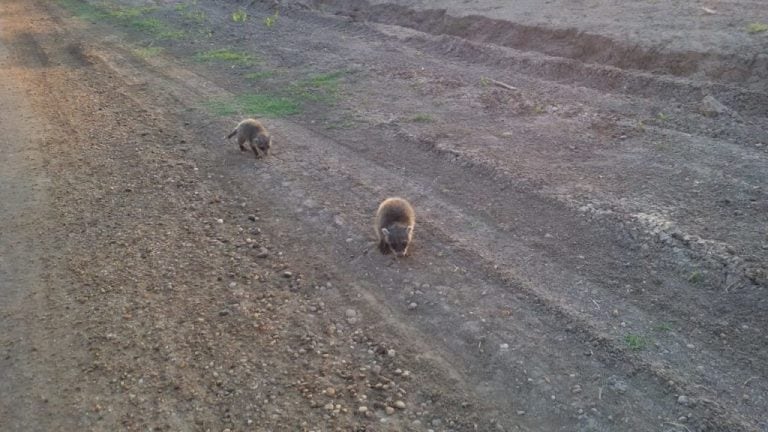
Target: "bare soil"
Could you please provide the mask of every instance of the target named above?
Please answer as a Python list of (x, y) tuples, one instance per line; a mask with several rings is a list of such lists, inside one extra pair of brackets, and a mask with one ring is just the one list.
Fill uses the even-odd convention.
[[(0, 5), (0, 219), (0, 430), (407, 431), (768, 431), (768, 317), (768, 176), (766, 32), (747, 32), (748, 25), (768, 20), (759, 2), (616, 2), (483, 3), (332, 0), (269, 2), (138, 0), (1, 0)], [(377, 253), (372, 223), (377, 204), (391, 194), (409, 198), (418, 214), (411, 256), (399, 260)], [(273, 134), (272, 156), (258, 160), (223, 137), (246, 115), (259, 115)], [(243, 23), (232, 18), (236, 10), (246, 11)], [(684, 22), (696, 28), (686, 40)]]

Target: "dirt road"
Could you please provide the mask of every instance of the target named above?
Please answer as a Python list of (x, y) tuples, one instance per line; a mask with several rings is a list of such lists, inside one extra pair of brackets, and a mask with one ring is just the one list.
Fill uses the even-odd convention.
[[(764, 45), (756, 4), (729, 2), (733, 16), (708, 24), (731, 39), (715, 48), (642, 40), (642, 21), (628, 38), (615, 37), (614, 30), (562, 29), (570, 10), (551, 7), (524, 29), (507, 8), (490, 23), (475, 8), (435, 10), (428, 4), (339, 1), (240, 3), (232, 1), (4, 1), (0, 1), (0, 124), (2, 128), (0, 287), (0, 430), (518, 431), (768, 431), (767, 269), (768, 255), (768, 156)], [(380, 200), (392, 194), (408, 198), (417, 210), (416, 242), (406, 260), (382, 256), (373, 247), (372, 216)], [(259, 161), (224, 138), (243, 115), (260, 115), (273, 133), (273, 156)], [(621, 9), (595, 7), (608, 21)]]

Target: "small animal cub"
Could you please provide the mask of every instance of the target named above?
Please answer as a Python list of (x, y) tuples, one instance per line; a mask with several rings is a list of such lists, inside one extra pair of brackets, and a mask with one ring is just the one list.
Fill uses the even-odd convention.
[(241, 151), (248, 151), (243, 143), (248, 142), (257, 159), (261, 157), (259, 150), (266, 156), (269, 154), (269, 150), (271, 146), (271, 136), (265, 127), (256, 118), (251, 118), (241, 121), (236, 128), (226, 138), (230, 139), (237, 134), (237, 140)]
[(386, 199), (379, 205), (376, 216), (375, 225), (380, 251), (384, 254), (394, 252), (397, 257), (402, 257), (407, 254), (409, 245), (412, 240), (413, 233), (413, 229), (415, 225), (415, 213), (409, 202), (401, 198), (394, 197)]

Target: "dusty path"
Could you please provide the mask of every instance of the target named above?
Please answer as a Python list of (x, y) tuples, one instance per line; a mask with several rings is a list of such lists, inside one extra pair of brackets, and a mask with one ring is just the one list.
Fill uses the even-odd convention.
[[(3, 279), (14, 280), (2, 317), (6, 371), (0, 406), (14, 421), (8, 429), (329, 430), (610, 430), (717, 431), (766, 430), (765, 289), (767, 182), (764, 95), (752, 85), (668, 75), (550, 57), (553, 52), (522, 51), (436, 33), (414, 31), (411, 11), (362, 24), (354, 3), (331, 3), (340, 17), (288, 4), (269, 26), (270, 7), (249, 6), (245, 23), (233, 23), (234, 2), (26, 2), (1, 2), (4, 79), (3, 129), (7, 151), (3, 164), (4, 218), (19, 226), (3, 231)], [(417, 207), (419, 222), (413, 256), (398, 262), (371, 252), (371, 218), (379, 199), (390, 194), (406, 195)], [(222, 139), (241, 114), (264, 113), (275, 135), (274, 157), (259, 162)], [(730, 107), (714, 117), (701, 111), (701, 100), (711, 93)], [(40, 118), (45, 128), (32, 128), (24, 119)], [(497, 87), (488, 78), (504, 81), (520, 90)], [(10, 249), (20, 241), (42, 246)]]

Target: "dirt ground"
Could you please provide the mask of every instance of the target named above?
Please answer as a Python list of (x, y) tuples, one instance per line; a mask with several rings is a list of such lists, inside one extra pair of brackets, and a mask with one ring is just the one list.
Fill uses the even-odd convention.
[[(324, 0), (271, 2), (195, 0), (0, 0), (0, 430), (5, 431), (665, 431), (768, 431), (768, 168), (768, 11), (757, 1), (674, 2), (471, 2)], [(377, 203), (391, 194), (409, 198), (418, 214), (411, 256), (399, 260), (377, 253), (372, 222)], [(259, 161), (224, 138), (243, 116), (260, 116), (273, 133), (273, 155)]]

